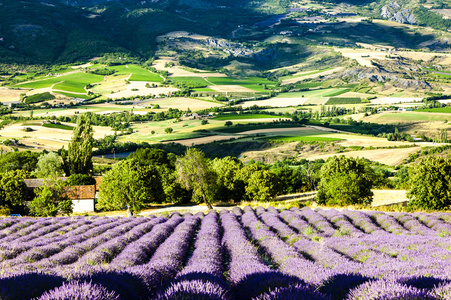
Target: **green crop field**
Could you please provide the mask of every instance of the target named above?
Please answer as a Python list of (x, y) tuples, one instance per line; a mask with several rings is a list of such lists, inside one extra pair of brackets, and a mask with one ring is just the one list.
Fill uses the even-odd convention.
[(88, 99), (92, 98), (92, 96), (81, 94), (76, 94), (64, 92), (55, 92), (58, 94), (65, 95), (63, 96), (75, 98)]
[(262, 138), (262, 139), (280, 142), (294, 142), (298, 141), (311, 142), (331, 142), (343, 140), (344, 139), (328, 137), (314, 136), (274, 136), (272, 137), (266, 137)]
[(161, 134), (155, 135), (147, 134), (149, 135), (138, 134), (127, 136), (123, 136), (119, 137), (119, 141), (133, 141), (140, 142), (138, 141), (153, 142), (162, 142), (173, 141), (189, 139), (196, 138), (203, 136), (204, 135), (193, 133), (173, 133), (171, 134)]
[(213, 118), (213, 119), (218, 120), (231, 120), (250, 119), (261, 119), (265, 118), (272, 119), (278, 119), (282, 117), (275, 115), (255, 114), (239, 114), (241, 115), (235, 114), (228, 114), (226, 115), (220, 115)]
[(325, 97), (333, 97), (338, 96), (345, 93), (350, 91), (350, 89), (348, 88), (344, 89), (340, 89), (334, 92), (327, 93), (327, 96)]
[(451, 115), (443, 112), (440, 113), (436, 112), (426, 112), (420, 111), (418, 112), (412, 112), (390, 113), (384, 113), (370, 116), (364, 120), (374, 123), (383, 124), (411, 123), (418, 122), (437, 121), (441, 121), (445, 122), (451, 119)]
[(129, 80), (132, 81), (140, 81), (159, 82), (163, 82), (163, 78), (158, 74), (150, 72), (150, 71), (135, 65), (129, 65), (129, 72), (133, 74), (132, 75)]
[(225, 133), (239, 133), (247, 131), (256, 130), (266, 129), (281, 128), (290, 128), (301, 127), (305, 127), (304, 125), (286, 124), (279, 124), (263, 123), (260, 125), (249, 125), (235, 126), (216, 128), (212, 128), (209, 130)]
[(301, 74), (285, 76), (280, 78), (281, 80), (285, 80), (289, 79), (302, 77), (316, 74), (328, 71), (329, 70), (334, 69), (332, 68), (327, 68), (325, 69), (317, 70), (308, 72)]
[(151, 72), (144, 68), (137, 65), (131, 64), (126, 65), (106, 66), (96, 66), (90, 69), (101, 69), (105, 68), (109, 70), (115, 70), (114, 76), (126, 75), (130, 75), (129, 81), (138, 81), (159, 82), (163, 82), (163, 78), (158, 74)]
[(277, 98), (292, 98), (311, 97), (330, 97), (337, 94), (339, 92), (345, 91), (345, 92), (349, 89), (341, 88), (328, 88), (326, 89), (319, 89), (307, 91), (294, 92), (288, 93), (282, 93), (277, 96)]
[(15, 87), (36, 89), (41, 88), (48, 88), (54, 85), (54, 89), (61, 90), (69, 92), (81, 93), (85, 93), (84, 87), (89, 84), (99, 82), (103, 80), (103, 76), (89, 73), (73, 73), (75, 74), (70, 74), (56, 77), (52, 77), (47, 79), (25, 83), (16, 85)]
[(361, 98), (355, 97), (332, 97), (334, 98), (329, 98), (329, 100), (324, 104), (327, 105), (333, 105), (350, 104), (357, 104), (361, 103)]
[(48, 92), (46, 92), (44, 93), (36, 94), (25, 98), (25, 103), (29, 104), (42, 102), (44, 101), (56, 99), (54, 98), (56, 97)]
[(451, 107), (447, 106), (446, 107), (438, 108), (425, 109), (419, 110), (417, 111), (427, 112), (444, 113), (451, 113)]
[(66, 130), (73, 130), (74, 128), (74, 127), (67, 125), (61, 124), (45, 123), (41, 126), (49, 128), (54, 128)]
[(264, 87), (265, 84), (268, 87), (274, 87), (276, 83), (272, 81), (262, 78), (254, 77), (250, 77), (242, 79), (238, 79), (227, 77), (209, 77), (207, 80), (216, 85), (237, 85), (251, 89), (259, 92), (263, 92), (266, 91)]
[(201, 77), (171, 77), (171, 80), (174, 82), (190, 82), (195, 83), (200, 85), (204, 85), (206, 86), (210, 85), (208, 82)]

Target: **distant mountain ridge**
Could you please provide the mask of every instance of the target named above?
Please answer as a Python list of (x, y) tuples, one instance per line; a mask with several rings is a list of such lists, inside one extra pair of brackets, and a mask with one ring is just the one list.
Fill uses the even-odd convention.
[[(79, 7), (88, 7), (106, 3), (111, 2), (126, 2), (122, 0), (47, 0), (44, 2), (53, 3), (58, 3)], [(134, 2), (132, 1), (126, 1), (129, 2)]]
[[(253, 25), (275, 15), (285, 14), (294, 2), (290, 0), (0, 0), (0, 63), (50, 64), (57, 63), (67, 63), (82, 59), (100, 56), (106, 53), (128, 53), (145, 58), (151, 57), (156, 51), (156, 37), (174, 31), (184, 31), (217, 38), (234, 39), (238, 28), (247, 28), (248, 35), (238, 42), (258, 43), (267, 39), (260, 32), (254, 35)], [(445, 20), (417, 3), (400, 0), (377, 0), (375, 8), (369, 9), (375, 18), (381, 17), (403, 23), (424, 25), (443, 30), (451, 29), (451, 20)], [(323, 0), (325, 6), (332, 7), (343, 0)], [(369, 0), (351, 0), (352, 5), (367, 5)], [(271, 34), (279, 35), (277, 30)], [(351, 7), (350, 3), (343, 6)], [(205, 64), (211, 63), (205, 59)]]

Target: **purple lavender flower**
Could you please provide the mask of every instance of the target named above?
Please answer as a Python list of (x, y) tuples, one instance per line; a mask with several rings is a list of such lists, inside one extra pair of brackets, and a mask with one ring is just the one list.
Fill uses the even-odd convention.
[(433, 295), (426, 291), (405, 285), (397, 282), (384, 280), (379, 280), (375, 281), (370, 281), (363, 284), (352, 290), (349, 294), (347, 300), (377, 300), (382, 299), (387, 300), (391, 299), (402, 300), (413, 300), (420, 299), (424, 300), (431, 299), (436, 299)]
[(81, 283), (79, 282), (74, 281), (65, 283), (60, 287), (54, 289), (50, 291), (44, 293), (38, 300), (103, 300), (107, 299), (112, 300), (118, 300), (121, 298), (113, 291), (109, 291), (103, 286), (86, 282)]

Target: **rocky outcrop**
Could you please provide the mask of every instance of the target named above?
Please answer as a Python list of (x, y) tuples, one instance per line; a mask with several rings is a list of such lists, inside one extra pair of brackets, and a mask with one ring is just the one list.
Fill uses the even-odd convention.
[(205, 40), (205, 44), (206, 46), (214, 48), (219, 49), (228, 54), (238, 57), (252, 56), (255, 52), (254, 50), (247, 48), (241, 44), (229, 42), (226, 40), (213, 38), (209, 38)]
[(394, 74), (383, 71), (381, 71), (376, 68), (356, 68), (352, 69), (347, 69), (340, 74), (339, 77), (346, 80), (351, 81), (357, 81), (368, 80), (372, 82), (379, 82), (384, 83), (389, 82), (393, 86), (405, 89), (412, 89), (416, 90), (420, 89), (429, 90), (432, 88), (429, 83), (423, 80), (409, 79), (401, 78), (398, 74)]
[(395, 1), (393, 1), (386, 5), (381, 8), (381, 16), (391, 21), (393, 21), (404, 24), (415, 24), (416, 20), (414, 14), (410, 11), (412, 10), (404, 8)]

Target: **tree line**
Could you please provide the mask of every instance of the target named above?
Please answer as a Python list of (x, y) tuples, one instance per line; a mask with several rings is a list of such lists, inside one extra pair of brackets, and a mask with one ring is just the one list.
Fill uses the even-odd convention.
[[(100, 210), (117, 210), (126, 207), (130, 214), (137, 213), (147, 205), (153, 203), (186, 203), (191, 202), (204, 203), (211, 208), (213, 202), (270, 201), (278, 195), (317, 190), (317, 202), (321, 204), (337, 206), (372, 203), (371, 189), (375, 187), (393, 187), (394, 181), (387, 178), (386, 170), (370, 164), (368, 160), (335, 155), (326, 161), (290, 160), (271, 165), (255, 162), (245, 164), (235, 157), (228, 156), (221, 158), (208, 159), (201, 150), (187, 147), (185, 152), (177, 155), (158, 148), (141, 148), (124, 160), (120, 161), (107, 171), (100, 185), (100, 195), (96, 208)], [(59, 214), (69, 214), (72, 210), (71, 202), (67, 190), (67, 186), (95, 184), (93, 177), (94, 165), (92, 159), (94, 140), (90, 115), (86, 114), (79, 117), (67, 150), (62, 148), (59, 155), (53, 152), (35, 153), (27, 151), (5, 153), (0, 156), (0, 176), (1, 212), (28, 213), (38, 216), (53, 216)], [(409, 189), (410, 207), (425, 209), (445, 209), (451, 206), (451, 194), (449, 190), (451, 183), (451, 159), (434, 156), (428, 156), (419, 162), (398, 170), (398, 181)], [(32, 177), (45, 178), (43, 185), (37, 188), (33, 199), (27, 199), (27, 188), (23, 179)], [(69, 178), (64, 182), (57, 178), (64, 175)]]

